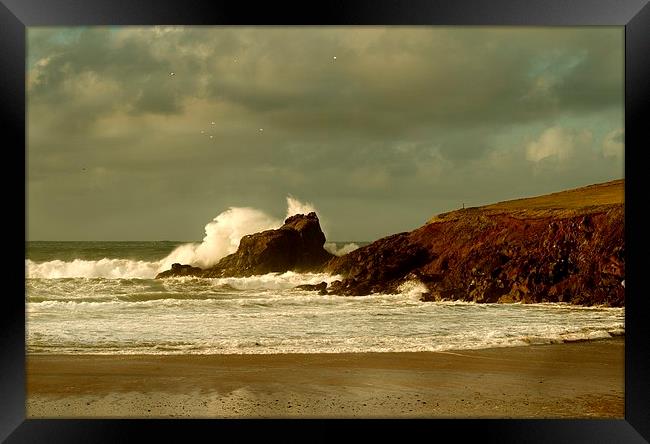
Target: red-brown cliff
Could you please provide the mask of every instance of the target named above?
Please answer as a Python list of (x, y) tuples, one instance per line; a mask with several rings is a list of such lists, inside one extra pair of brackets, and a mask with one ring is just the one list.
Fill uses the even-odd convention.
[(600, 304), (614, 306), (624, 306), (625, 247), (624, 242), (624, 181), (620, 180), (543, 196), (504, 202), (482, 207), (459, 210), (437, 216), (416, 230), (386, 237), (341, 257), (333, 258), (324, 269), (330, 273), (343, 275), (345, 279), (330, 284), (328, 293), (347, 295), (363, 295), (380, 292), (394, 293), (404, 281), (420, 281), (427, 289), (423, 296), (424, 300), (457, 300), (481, 302), (564, 302), (588, 305)]

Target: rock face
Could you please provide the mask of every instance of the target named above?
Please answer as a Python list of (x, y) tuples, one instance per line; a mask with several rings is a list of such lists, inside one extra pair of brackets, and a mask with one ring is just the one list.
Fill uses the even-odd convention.
[(240, 240), (240, 244), (236, 252), (223, 258), (213, 267), (203, 270), (188, 266), (178, 266), (167, 271), (160, 273), (157, 278), (187, 275), (207, 277), (218, 277), (247, 276), (278, 272), (294, 271), (301, 272), (319, 271), (334, 256), (323, 248), (326, 239), (321, 229), (316, 213), (312, 212), (306, 215), (295, 215), (286, 219), (284, 225), (278, 229), (265, 231), (245, 236)]
[(404, 276), (410, 272), (428, 263), (432, 257), (432, 253), (425, 245), (413, 241), (411, 234), (406, 232), (389, 236), (345, 255), (334, 259), (327, 265), (326, 270), (332, 274), (339, 274), (346, 277), (343, 281), (336, 281), (332, 283), (329, 289), (333, 294), (352, 295), (366, 295), (372, 293), (386, 292), (387, 289), (396, 290), (397, 286), (402, 283)]
[[(554, 195), (519, 201), (456, 211), (439, 216), (424, 226), (411, 232), (389, 236), (329, 262), (325, 271), (346, 276), (343, 280), (332, 283), (328, 289), (330, 293), (345, 295), (364, 295), (378, 292), (395, 293), (405, 281), (420, 281), (427, 290), (423, 295), (424, 300), (457, 300), (481, 302), (567, 302), (572, 304), (623, 306), (625, 297), (623, 283), (625, 271), (623, 181), (618, 181)], [(618, 189), (621, 203), (602, 195), (611, 196)]]
[(223, 277), (230, 276), (246, 276), (291, 270), (303, 272), (322, 271), (341, 275), (343, 279), (330, 284), (302, 285), (300, 289), (329, 294), (361, 296), (376, 293), (397, 293), (402, 283), (418, 281), (424, 289), (422, 299), (427, 301), (454, 300), (481, 302), (563, 302), (585, 305), (624, 306), (625, 300), (624, 180), (620, 180), (538, 197), (504, 202), (477, 208), (468, 208), (439, 215), (418, 229), (386, 237), (338, 258), (323, 249), (325, 239), (315, 213), (289, 217), (280, 229), (266, 231), (243, 237), (237, 252), (225, 257), (213, 267), (205, 270), (177, 263), (156, 277), (183, 276)]

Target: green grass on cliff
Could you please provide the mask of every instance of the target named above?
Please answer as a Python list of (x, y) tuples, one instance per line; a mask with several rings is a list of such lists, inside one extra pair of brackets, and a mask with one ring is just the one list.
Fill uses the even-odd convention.
[(624, 179), (612, 181), (540, 196), (511, 200), (479, 207), (474, 207), (440, 214), (430, 219), (428, 223), (454, 220), (470, 213), (480, 212), (484, 214), (502, 214), (507, 213), (515, 217), (566, 217), (604, 210), (624, 203)]

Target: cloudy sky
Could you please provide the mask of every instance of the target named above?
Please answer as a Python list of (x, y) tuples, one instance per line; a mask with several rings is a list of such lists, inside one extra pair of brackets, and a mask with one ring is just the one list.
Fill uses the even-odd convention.
[(437, 27), (140, 27), (46, 28), (28, 28), (28, 159), (27, 210), (28, 240), (201, 240), (204, 225), (230, 206), (252, 206), (279, 218), (285, 216), (287, 194), (314, 204), (326, 226), (329, 240), (370, 240), (420, 226), (433, 215), (453, 209), (560, 190), (623, 177), (624, 103), (624, 27), (541, 28)]

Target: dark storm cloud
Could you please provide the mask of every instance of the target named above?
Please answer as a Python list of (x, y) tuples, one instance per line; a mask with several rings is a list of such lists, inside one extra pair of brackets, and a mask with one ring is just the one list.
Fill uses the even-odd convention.
[[(331, 237), (364, 239), (390, 233), (396, 227), (411, 229), (435, 213), (453, 208), (462, 200), (476, 204), (622, 177), (623, 77), (623, 28), (247, 28), (225, 27), (151, 28), (116, 28), (28, 29), (28, 147), (29, 233), (31, 238), (198, 238), (205, 222), (230, 205), (252, 205), (282, 216), (283, 197), (290, 193), (314, 203), (330, 219)], [(373, 222), (371, 227), (351, 221), (355, 218)]]

